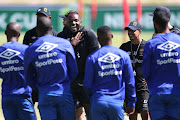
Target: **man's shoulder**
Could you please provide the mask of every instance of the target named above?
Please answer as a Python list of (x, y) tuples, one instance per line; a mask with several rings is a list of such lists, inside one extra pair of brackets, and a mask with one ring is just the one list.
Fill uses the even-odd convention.
[(94, 32), (93, 29), (83, 26), (81, 26), (80, 29), (81, 32)]
[(26, 34), (29, 33), (36, 33), (36, 27), (35, 27), (31, 29), (26, 32)]
[(129, 42), (122, 43), (122, 44), (119, 48), (124, 50), (125, 49), (130, 47), (130, 45), (131, 41), (127, 41)]

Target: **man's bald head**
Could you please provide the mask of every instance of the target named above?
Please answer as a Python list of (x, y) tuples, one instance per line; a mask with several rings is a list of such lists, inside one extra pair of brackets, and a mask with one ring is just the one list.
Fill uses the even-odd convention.
[(7, 25), (5, 33), (7, 37), (8, 41), (9, 42), (10, 42), (12, 38), (16, 38), (16, 41), (18, 41), (21, 31), (21, 28), (19, 24), (15, 22), (12, 22)]
[(52, 26), (51, 19), (48, 18), (44, 16), (43, 16), (37, 19), (37, 25), (36, 29), (38, 34), (39, 37), (40, 35), (40, 37), (51, 33), (49, 32), (52, 30)]

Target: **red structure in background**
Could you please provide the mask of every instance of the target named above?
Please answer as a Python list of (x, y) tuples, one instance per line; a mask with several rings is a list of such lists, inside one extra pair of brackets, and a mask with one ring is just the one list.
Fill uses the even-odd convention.
[(92, 0), (91, 5), (91, 19), (96, 19), (97, 15), (97, 0)]
[(129, 9), (129, 5), (127, 0), (123, 0), (123, 9), (124, 21), (123, 34), (123, 42), (122, 40), (123, 43), (126, 42), (126, 35), (127, 37), (126, 32), (124, 29), (127, 25), (128, 27), (128, 25), (130, 21), (130, 16)]
[(124, 21), (124, 27), (128, 26), (128, 25), (130, 21), (130, 16), (129, 9), (129, 5), (127, 0), (124, 0), (123, 3), (123, 7)]
[(141, 0), (137, 0), (137, 20), (140, 24), (141, 23), (142, 15), (142, 5)]
[(83, 8), (84, 10), (83, 0), (78, 0), (78, 12), (83, 19)]

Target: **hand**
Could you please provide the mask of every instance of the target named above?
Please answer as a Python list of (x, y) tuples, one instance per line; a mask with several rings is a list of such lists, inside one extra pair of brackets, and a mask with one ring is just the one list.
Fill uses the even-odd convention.
[(82, 37), (83, 36), (82, 32), (78, 32), (75, 37), (72, 37), (71, 40), (71, 44), (74, 46), (78, 45), (80, 41), (81, 42), (83, 40)]
[(128, 106), (127, 108), (127, 112), (126, 110), (128, 116), (132, 115), (135, 111), (135, 107), (132, 107)]

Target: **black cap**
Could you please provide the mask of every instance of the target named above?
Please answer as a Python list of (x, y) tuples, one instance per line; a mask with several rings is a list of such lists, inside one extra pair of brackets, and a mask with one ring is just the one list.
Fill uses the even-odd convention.
[(38, 9), (36, 15), (39, 13), (41, 13), (45, 15), (46, 16), (51, 16), (51, 15), (50, 11), (46, 8), (44, 7), (42, 7)]
[(155, 18), (157, 14), (164, 12), (165, 14), (164, 15), (168, 18), (170, 19), (171, 15), (171, 14), (170, 10), (166, 7), (162, 6), (158, 6), (155, 10), (154, 13), (147, 14), (150, 16), (155, 16)]
[(79, 13), (78, 12), (73, 10), (69, 10), (65, 15), (59, 15), (59, 17), (64, 18), (68, 18), (68, 17), (71, 13), (75, 13), (79, 15)]
[(125, 30), (126, 30), (130, 29), (134, 31), (138, 30), (142, 30), (142, 27), (140, 23), (136, 21), (134, 21), (130, 22), (130, 23), (126, 28), (125, 26)]

